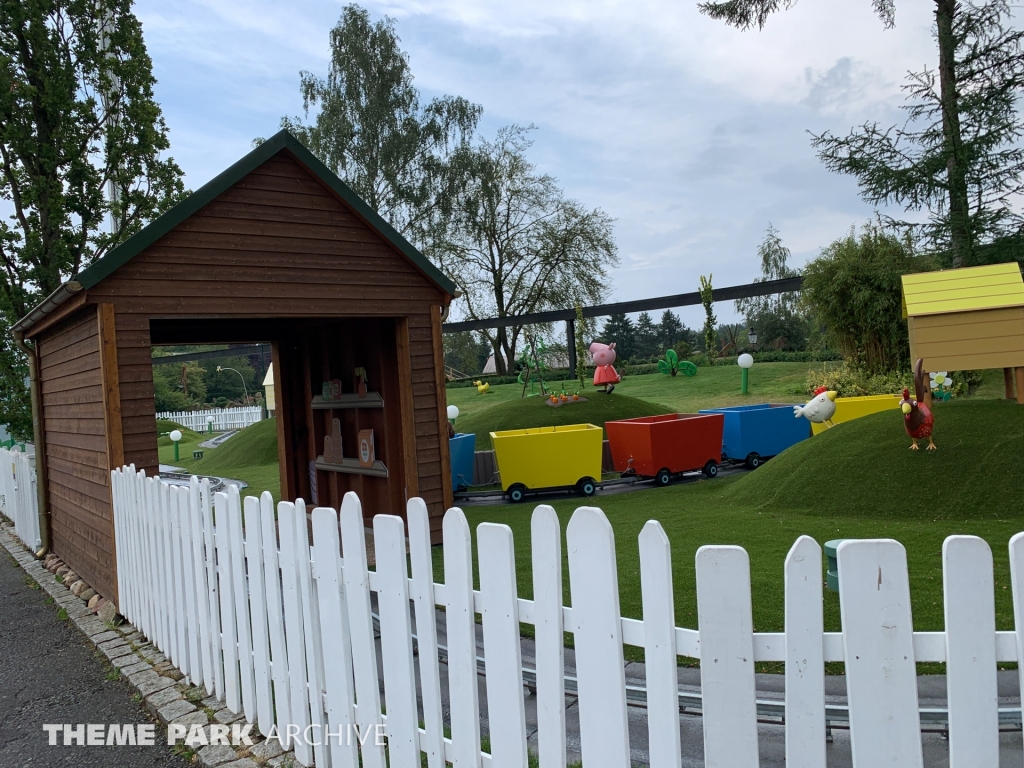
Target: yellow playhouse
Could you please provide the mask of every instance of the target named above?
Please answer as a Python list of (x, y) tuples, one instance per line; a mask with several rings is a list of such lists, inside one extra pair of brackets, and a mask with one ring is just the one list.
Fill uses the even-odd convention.
[(1016, 369), (1017, 400), (1024, 404), (1024, 280), (1017, 262), (906, 275), (903, 276), (903, 312), (908, 321), (911, 361), (924, 358), (924, 369), (931, 372), (1004, 368), (1007, 398), (1013, 398), (1013, 369)]

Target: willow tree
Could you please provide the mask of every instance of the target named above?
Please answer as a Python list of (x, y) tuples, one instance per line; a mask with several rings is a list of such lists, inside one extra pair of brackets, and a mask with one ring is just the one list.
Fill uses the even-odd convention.
[[(464, 163), (470, 174), (455, 200), (449, 217), (438, 221), (439, 232), (428, 251), (459, 286), (462, 296), (458, 306), (467, 319), (516, 316), (551, 309), (565, 309), (599, 302), (608, 294), (608, 269), (619, 264), (612, 232), (612, 219), (599, 208), (589, 209), (564, 195), (553, 177), (538, 172), (525, 156), (530, 144), (526, 129), (514, 126), (501, 129), (493, 142), (483, 141), (465, 150)], [(495, 355), (496, 372), (506, 374), (506, 361), (515, 361), (522, 325), (482, 330)]]
[(474, 133), (482, 108), (458, 96), (439, 96), (424, 104), (415, 86), (408, 56), (402, 49), (393, 19), (386, 17), (374, 23), (366, 10), (355, 4), (345, 6), (338, 22), (330, 33), (330, 64), (325, 78), (305, 70), (299, 75), (306, 122), (299, 118), (283, 118), (280, 125), (291, 132), (399, 232), (420, 246), (437, 216), (444, 218), (466, 174), (458, 160), (466, 155), (459, 151)]
[[(1021, 232), (1022, 219), (1013, 209), (1013, 200), (1024, 191), (1024, 152), (1019, 143), (1024, 134), (1016, 107), (1024, 89), (1024, 32), (1010, 28), (1010, 6), (1007, 0), (933, 0), (935, 23), (933, 31), (937, 48), (937, 68), (908, 73), (904, 87), (906, 123), (887, 127), (870, 121), (842, 136), (825, 131), (811, 140), (828, 169), (856, 177), (864, 200), (873, 204), (896, 204), (908, 211), (927, 211), (929, 218), (924, 226), (890, 218), (890, 224), (918, 231), (948, 265), (965, 266), (1006, 258), (1005, 249), (989, 247)], [(763, 27), (771, 13), (792, 4), (786, 0), (730, 0), (700, 4), (702, 12), (740, 28)], [(873, 6), (888, 28), (895, 23), (894, 0), (873, 0)]]
[(139, 20), (132, 14), (130, 0), (0, 0), (0, 197), (10, 215), (0, 220), (0, 421), (10, 425), (15, 435), (28, 436), (31, 420), (23, 356), (12, 346), (7, 328), (73, 274), (127, 238), (183, 196), (182, 172), (172, 159), (161, 156), (169, 147), (167, 128), (153, 94), (154, 79)]

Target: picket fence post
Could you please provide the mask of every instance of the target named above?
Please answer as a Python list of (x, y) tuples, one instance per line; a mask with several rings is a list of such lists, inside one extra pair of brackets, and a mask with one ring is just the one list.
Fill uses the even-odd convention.
[[(992, 552), (980, 537), (951, 536), (942, 551), (945, 630), (941, 633), (913, 633), (905, 550), (891, 540), (848, 540), (838, 547), (842, 633), (824, 633), (821, 548), (811, 537), (798, 537), (784, 562), (785, 632), (757, 635), (752, 625), (749, 557), (739, 546), (703, 546), (695, 554), (698, 630), (676, 628), (671, 545), (662, 525), (649, 521), (638, 536), (642, 620), (621, 618), (615, 536), (608, 518), (597, 507), (578, 507), (565, 529), (572, 606), (563, 606), (562, 531), (555, 509), (539, 504), (531, 518), (532, 600), (518, 597), (514, 535), (508, 526), (484, 522), (473, 535), (462, 509), (450, 508), (443, 519), (445, 584), (434, 584), (429, 511), (421, 498), (406, 504), (406, 520), (385, 513), (372, 517), (376, 567), (368, 568), (364, 514), (358, 496), (346, 493), (340, 511), (319, 507), (312, 511), (312, 544), (303, 500), (275, 505), (269, 494), (241, 499), (236, 489), (211, 495), (209, 481), (192, 478), (187, 487), (170, 486), (128, 466), (110, 472), (121, 610), (186, 675), (267, 733), (275, 728), (302, 766), (384, 768), (389, 765), (521, 766), (528, 762), (520, 622), (535, 627), (537, 746), (540, 768), (562, 768), (566, 762), (564, 632), (574, 633), (580, 749), (588, 767), (628, 765), (631, 759), (622, 643), (645, 648), (648, 763), (655, 768), (682, 764), (677, 666), (680, 654), (700, 659), (705, 765), (757, 767), (758, 745), (754, 660), (786, 662), (785, 745), (787, 766), (822, 768), (826, 764), (824, 666), (827, 661), (845, 661), (854, 768), (893, 763), (913, 767), (923, 764), (915, 662), (945, 662), (947, 670), (950, 766), (996, 766), (1000, 748), (996, 664), (1024, 659), (1024, 533), (1009, 541), (1015, 631), (996, 631)], [(437, 630), (439, 605), (445, 612), (451, 738), (444, 738)], [(21, 493), (21, 455), (0, 453), (0, 489), (6, 514), (21, 515), (5, 495)], [(491, 754), (481, 753), (478, 657), (483, 659)], [(377, 740), (378, 729), (386, 725), (387, 751)], [(479, 572), (479, 591), (474, 591), (474, 562)]]

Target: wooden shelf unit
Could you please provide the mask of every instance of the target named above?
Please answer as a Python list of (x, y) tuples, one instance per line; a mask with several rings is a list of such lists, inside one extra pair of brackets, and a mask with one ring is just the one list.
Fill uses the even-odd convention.
[(370, 476), (387, 478), (389, 476), (387, 468), (381, 460), (375, 460), (373, 466), (368, 468), (361, 465), (357, 459), (347, 458), (343, 458), (341, 464), (325, 461), (323, 456), (318, 456), (315, 463), (317, 469), (321, 471)]
[(366, 396), (361, 398), (355, 393), (343, 393), (340, 398), (333, 400), (326, 400), (320, 395), (313, 395), (311, 408), (315, 410), (350, 409), (384, 409), (384, 400), (378, 392), (367, 392)]

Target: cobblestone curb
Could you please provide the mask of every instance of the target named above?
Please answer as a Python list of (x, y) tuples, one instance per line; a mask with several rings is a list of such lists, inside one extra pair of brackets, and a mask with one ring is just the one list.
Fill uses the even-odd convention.
[(121, 675), (155, 718), (165, 725), (201, 726), (209, 742), (211, 724), (235, 723), (250, 726), (249, 736), (254, 746), (236, 747), (217, 745), (198, 747), (194, 760), (197, 764), (222, 768), (256, 768), (261, 765), (276, 768), (299, 768), (292, 751), (284, 752), (277, 740), (265, 740), (255, 725), (228, 710), (223, 701), (208, 695), (204, 687), (189, 685), (182, 673), (136, 628), (117, 614), (114, 606), (100, 597), (53, 554), (38, 562), (16, 536), (12, 524), (0, 516), (0, 543), (30, 577), (46, 591), (74, 624)]

